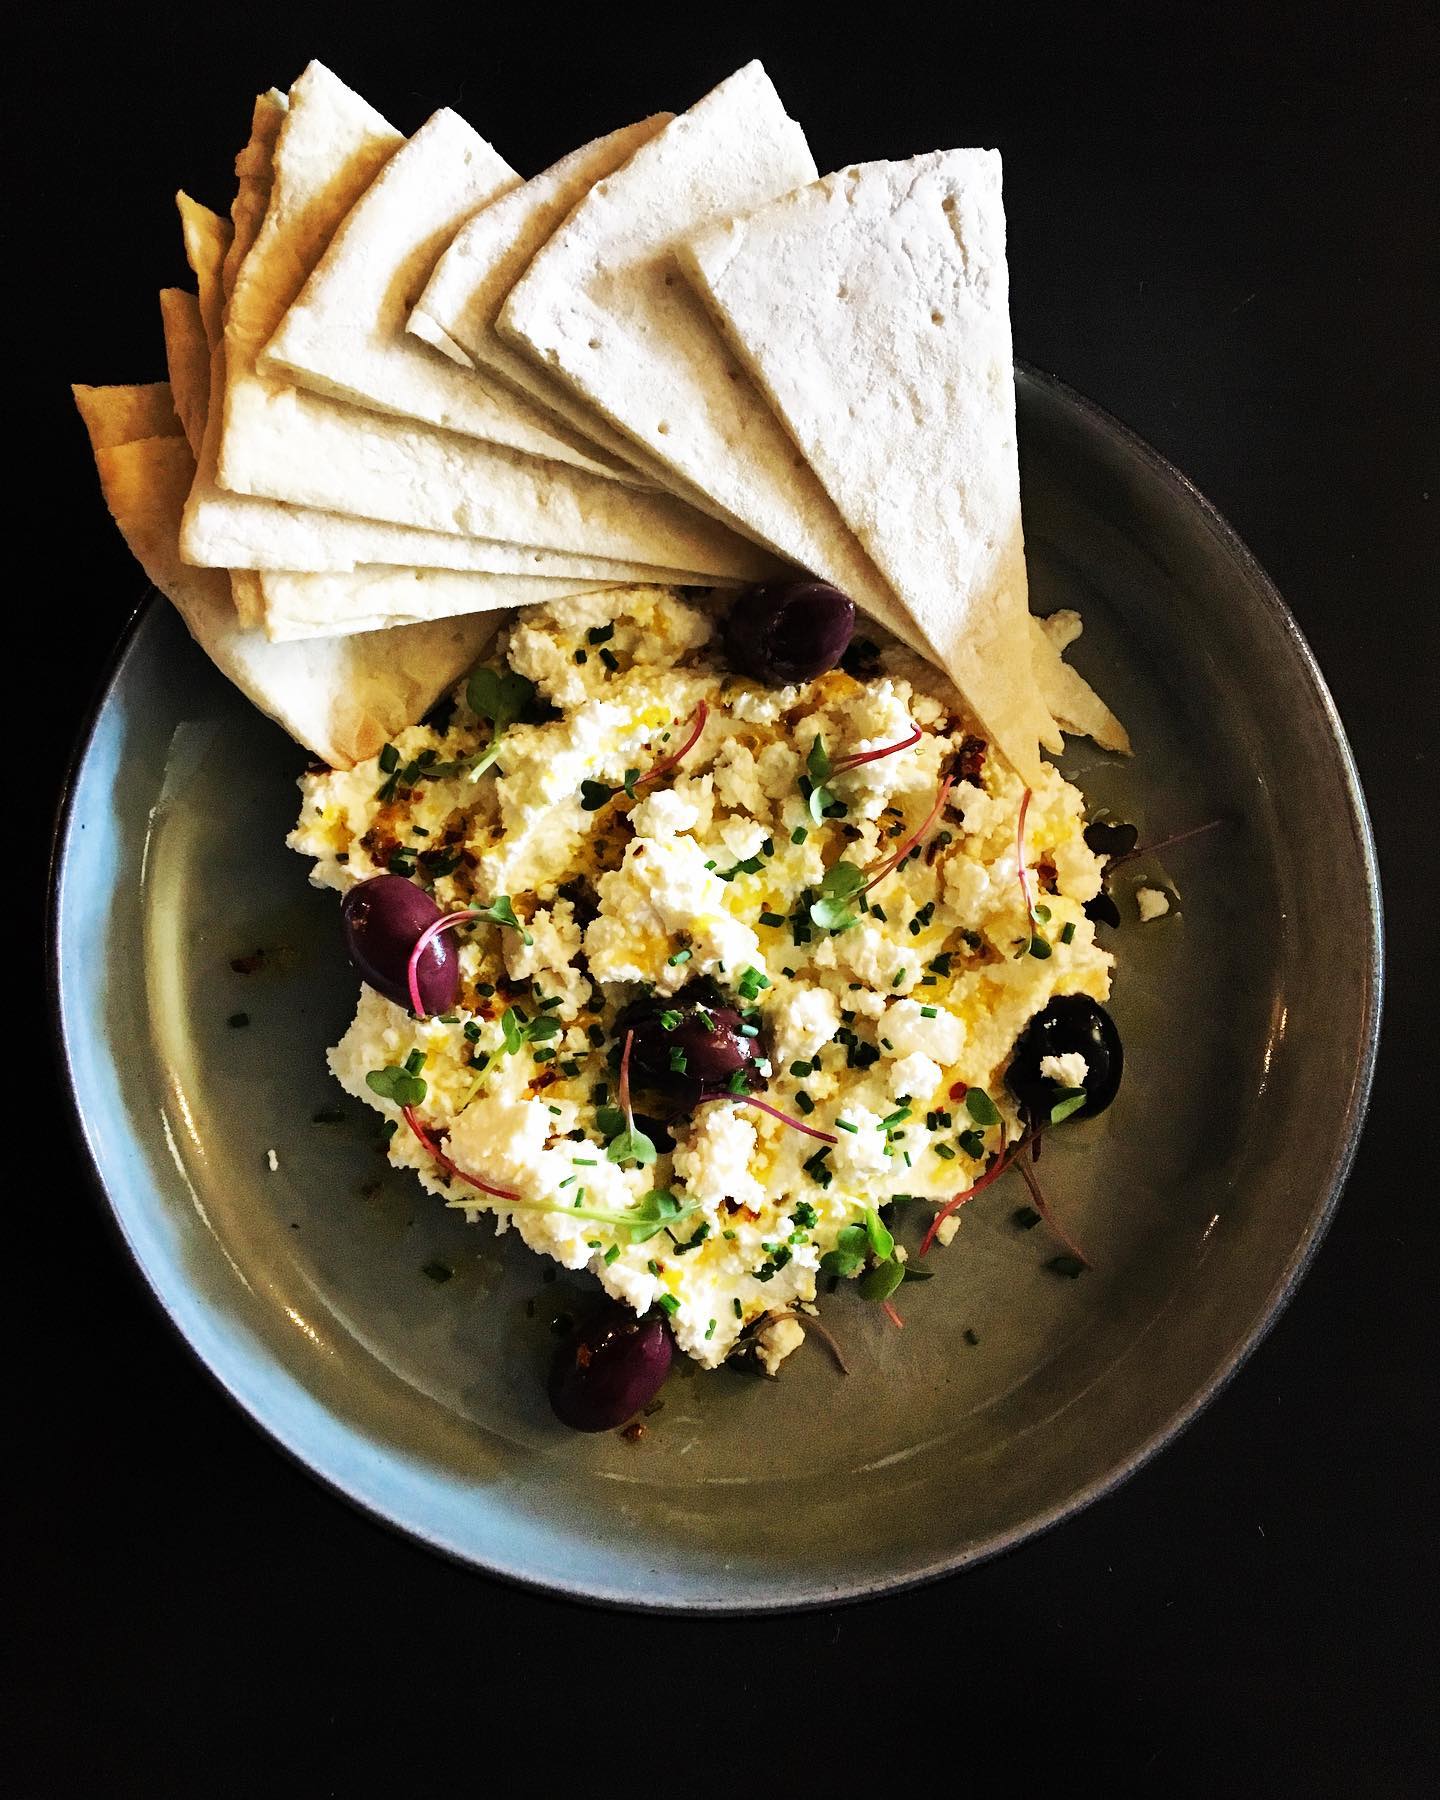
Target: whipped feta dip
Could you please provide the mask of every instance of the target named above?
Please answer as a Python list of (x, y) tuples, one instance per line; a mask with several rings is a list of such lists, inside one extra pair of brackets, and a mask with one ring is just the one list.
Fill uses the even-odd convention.
[[(944, 1203), (973, 1184), (1023, 1129), (1003, 1077), (1021, 1028), (1057, 994), (1108, 998), (1112, 965), (1083, 909), (1101, 890), (1102, 859), (1085, 846), (1083, 796), (1047, 763), (1020, 820), (1025, 784), (985, 743), (945, 678), (867, 622), (865, 656), (804, 684), (769, 688), (726, 667), (714, 605), (673, 590), (639, 586), (577, 596), (527, 610), (499, 639), (488, 664), (532, 683), (535, 703), (501, 735), (493, 762), (476, 776), (470, 766), (492, 737), (459, 688), (442, 708), (353, 770), (307, 772), (291, 847), (313, 860), (312, 882), (341, 891), (385, 871), (419, 881), (444, 913), (508, 896), (519, 928), (482, 921), (456, 929), (462, 991), (452, 1012), (423, 1020), (368, 987), (329, 1064), (343, 1087), (387, 1118), (389, 1159), (474, 1222), (485, 1216), (639, 1313), (662, 1306), (679, 1347), (707, 1368), (719, 1364), (744, 1333), (767, 1332), (766, 1368), (801, 1340), (772, 1317), (813, 1303), (842, 1232), (880, 1214), (916, 1238)], [(702, 979), (723, 993), (753, 1039), (755, 1084), (683, 1107), (638, 1085), (633, 1104), (652, 1134), (654, 1161), (620, 1158), (622, 1015), (638, 1002), (680, 1001)], [(421, 1074), (423, 1139), (367, 1076), (408, 1066)], [(821, 915), (827, 873), (843, 862), (869, 879), (902, 849), (900, 865)], [(1065, 1086), (1083, 1086), (1084, 1059), (1064, 1057), (1046, 1074)], [(485, 1194), (455, 1169), (516, 1197)]]

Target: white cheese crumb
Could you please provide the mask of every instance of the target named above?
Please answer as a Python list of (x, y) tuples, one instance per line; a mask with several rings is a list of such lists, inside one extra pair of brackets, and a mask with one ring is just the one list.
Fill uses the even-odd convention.
[(798, 982), (788, 990), (783, 1006), (779, 1011), (775, 1040), (776, 1059), (783, 1069), (795, 1060), (810, 1060), (833, 1038), (840, 1023), (840, 1009), (838, 999), (826, 989)]
[(1168, 895), (1162, 890), (1150, 887), (1142, 887), (1136, 890), (1135, 897), (1137, 909), (1141, 922), (1150, 922), (1166, 915), (1170, 910), (1170, 901)]
[(1040, 1063), (1040, 1074), (1061, 1086), (1076, 1089), (1084, 1088), (1088, 1075), (1088, 1066), (1082, 1052), (1070, 1052), (1065, 1054), (1044, 1056)]
[(756, 1338), (757, 1355), (768, 1376), (776, 1377), (781, 1362), (805, 1341), (804, 1329), (795, 1318), (786, 1316), (772, 1321), (761, 1329)]
[(268, 1166), (271, 1172), (278, 1171), (279, 1163), (276, 1151), (272, 1147), (266, 1151), (266, 1158)]
[(956, 1212), (942, 1220), (936, 1229), (935, 1240), (943, 1247), (948, 1247), (953, 1240), (959, 1230), (961, 1221), (959, 1216)]

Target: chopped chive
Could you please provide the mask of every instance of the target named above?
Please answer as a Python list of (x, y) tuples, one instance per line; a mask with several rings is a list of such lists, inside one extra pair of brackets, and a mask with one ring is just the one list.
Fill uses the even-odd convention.
[(658, 1300), (658, 1304), (668, 1316), (672, 1317), (679, 1311), (680, 1301), (672, 1294), (667, 1293), (661, 1295)]
[(938, 1008), (926, 1005), (921, 1007), (921, 1017), (935, 1019), (938, 1015)]
[(814, 1112), (814, 1102), (808, 1094), (801, 1090), (795, 1094), (795, 1103), (801, 1114), (808, 1115)]
[(1060, 940), (1062, 944), (1068, 945), (1073, 942), (1076, 930), (1075, 921), (1065, 923), (1060, 935)]
[(803, 844), (808, 836), (808, 829), (802, 826), (798, 826), (792, 830), (790, 839), (791, 843), (795, 845)]

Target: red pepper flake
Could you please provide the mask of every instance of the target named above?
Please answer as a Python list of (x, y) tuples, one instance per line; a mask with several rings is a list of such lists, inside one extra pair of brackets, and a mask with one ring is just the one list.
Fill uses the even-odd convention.
[(962, 1081), (957, 1081), (948, 1089), (948, 1094), (951, 1099), (958, 1100), (963, 1099), (969, 1090), (968, 1085)]
[(619, 1433), (620, 1437), (628, 1443), (634, 1444), (642, 1440), (647, 1434), (647, 1427), (637, 1419), (623, 1428)]
[(235, 958), (231, 960), (230, 966), (235, 973), (243, 975), (249, 975), (257, 972), (263, 965), (265, 958), (265, 951), (261, 948), (248, 955)]
[(978, 782), (983, 772), (986, 759), (987, 747), (986, 740), (968, 734), (962, 741), (958, 754), (957, 771), (963, 781)]

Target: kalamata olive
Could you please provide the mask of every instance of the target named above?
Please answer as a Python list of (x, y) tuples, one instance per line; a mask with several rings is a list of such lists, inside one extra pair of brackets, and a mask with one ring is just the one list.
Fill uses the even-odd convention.
[(725, 625), (725, 646), (730, 663), (736, 670), (767, 683), (783, 685), (811, 680), (837, 666), (850, 643), (856, 614), (853, 602), (837, 588), (818, 580), (774, 581), (750, 588), (734, 603)]
[(618, 1028), (635, 1030), (631, 1056), (632, 1080), (693, 1098), (701, 1091), (724, 1091), (733, 1075), (753, 1062), (757, 1039), (742, 1030), (742, 1018), (709, 980), (690, 984), (672, 998), (648, 997), (623, 1015)]
[[(442, 915), (432, 899), (413, 882), (399, 875), (383, 874), (359, 883), (346, 893), (341, 909), (348, 957), (364, 981), (393, 1002), (408, 1009), (411, 1005), (406, 975), (408, 960), (421, 933)], [(417, 975), (420, 994), (428, 1014), (444, 1013), (456, 1004), (460, 983), (459, 961), (453, 937), (447, 930), (431, 940), (418, 961)]]
[(1043, 1010), (1030, 1020), (1018, 1038), (1005, 1080), (1026, 1119), (1043, 1126), (1067, 1086), (1040, 1072), (1044, 1058), (1079, 1053), (1086, 1061), (1085, 1102), (1073, 1116), (1094, 1116), (1109, 1107), (1118, 1089), (1123, 1069), (1123, 1048), (1117, 1028), (1106, 1010), (1086, 994), (1054, 996)]
[(642, 1319), (619, 1306), (608, 1306), (584, 1321), (557, 1349), (551, 1371), (548, 1390), (552, 1409), (561, 1422), (577, 1431), (596, 1432), (621, 1427), (655, 1397), (670, 1370), (673, 1343), (663, 1314), (653, 1312)]
[(1138, 830), (1133, 824), (1102, 819), (1091, 820), (1084, 830), (1084, 842), (1093, 853), (1110, 858), (1127, 855), (1135, 849), (1138, 841)]

